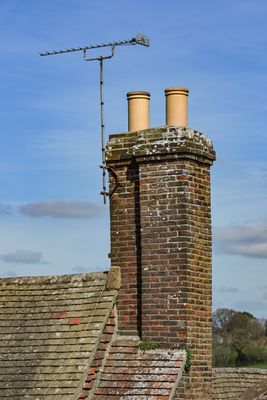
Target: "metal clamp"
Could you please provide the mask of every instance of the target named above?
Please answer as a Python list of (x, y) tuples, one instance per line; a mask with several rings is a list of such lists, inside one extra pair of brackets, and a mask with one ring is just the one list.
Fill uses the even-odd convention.
[(122, 187), (123, 186), (119, 183), (118, 176), (112, 167), (108, 167), (104, 165), (100, 165), (100, 168), (104, 170), (102, 171), (106, 170), (111, 174), (115, 181), (115, 185), (113, 189), (107, 192), (105, 187), (103, 187), (103, 189), (100, 193), (104, 198), (104, 204), (106, 204), (106, 197), (112, 197), (113, 193), (114, 194), (118, 187)]

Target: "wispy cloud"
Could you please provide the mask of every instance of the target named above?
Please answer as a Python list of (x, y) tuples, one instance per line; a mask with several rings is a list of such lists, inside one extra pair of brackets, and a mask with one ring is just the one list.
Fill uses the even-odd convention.
[(224, 293), (235, 293), (239, 292), (239, 289), (235, 287), (227, 286), (222, 286), (215, 288), (215, 292), (216, 291)]
[(0, 203), (0, 214), (11, 214), (12, 212), (11, 206), (7, 204)]
[(247, 222), (242, 225), (236, 226), (231, 226), (223, 228), (219, 228), (215, 230), (215, 249), (217, 253), (224, 254), (241, 255), (246, 257), (257, 258), (267, 258), (267, 220), (262, 220), (260, 221), (255, 221)]
[(18, 275), (15, 271), (9, 270), (7, 271), (5, 271), (2, 273), (0, 275), (2, 278), (13, 277), (19, 276)]
[(77, 267), (73, 267), (72, 270), (74, 273), (83, 273), (88, 272), (88, 268), (83, 267), (79, 266), (75, 266)]
[(41, 217), (45, 217), (73, 219), (90, 219), (99, 216), (101, 212), (100, 206), (89, 202), (82, 201), (64, 200), (57, 200), (55, 201), (50, 201), (34, 203), (29, 203), (20, 207), (20, 212), (25, 215), (36, 218)]
[(72, 271), (75, 273), (86, 273), (93, 270), (95, 272), (99, 271), (103, 271), (103, 268), (101, 268), (98, 266), (97, 266), (92, 269), (87, 267), (80, 266), (76, 266), (72, 268)]
[[(70, 129), (51, 129), (38, 131), (38, 134), (33, 131), (34, 138), (30, 144), (28, 144), (26, 149), (27, 155), (38, 168), (44, 168), (44, 163), (47, 170), (52, 168), (58, 170), (78, 170), (97, 165), (100, 153), (98, 143), (99, 137), (89, 133), (95, 131), (95, 125), (90, 125), (90, 128)], [(58, 103), (62, 105), (64, 99)], [(81, 122), (81, 118), (79, 118), (79, 122)], [(71, 111), (67, 113), (70, 115)], [(38, 164), (36, 161), (38, 158)], [(41, 166), (39, 165), (41, 160)]]
[(233, 304), (234, 308), (238, 309), (242, 311), (256, 312), (262, 312), (262, 311), (266, 312), (267, 308), (267, 303), (266, 301), (254, 300), (243, 300), (245, 301), (240, 301)]
[(31, 264), (43, 264), (48, 262), (44, 260), (43, 259), (42, 252), (29, 250), (17, 250), (12, 253), (8, 253), (0, 255), (0, 258), (3, 262), (8, 263), (12, 263)]

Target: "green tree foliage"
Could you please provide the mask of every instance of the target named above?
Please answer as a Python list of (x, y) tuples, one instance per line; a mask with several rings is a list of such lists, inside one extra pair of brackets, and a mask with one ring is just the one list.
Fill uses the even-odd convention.
[(218, 309), (213, 314), (213, 365), (218, 367), (227, 366), (239, 366), (256, 363), (267, 363), (267, 346), (266, 325), (266, 321), (256, 319), (253, 315), (247, 312), (241, 312), (228, 309)]

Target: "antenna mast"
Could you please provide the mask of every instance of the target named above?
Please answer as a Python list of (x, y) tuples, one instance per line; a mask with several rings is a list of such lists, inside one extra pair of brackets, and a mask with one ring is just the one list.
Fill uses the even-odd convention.
[[(47, 51), (39, 54), (42, 56), (56, 55), (69, 53), (82, 51), (84, 61), (99, 61), (100, 69), (100, 100), (101, 122), (101, 142), (102, 164), (100, 167), (102, 168), (102, 190), (100, 194), (103, 195), (104, 204), (106, 204), (106, 197), (110, 194), (106, 190), (106, 169), (105, 146), (105, 134), (104, 111), (104, 93), (103, 70), (103, 61), (111, 58), (114, 56), (116, 47), (126, 45), (135, 45), (137, 44), (149, 47), (149, 40), (147, 36), (139, 34), (137, 36), (128, 40), (113, 42), (104, 43), (93, 45), (79, 47), (73, 48), (68, 48), (60, 50)], [(100, 55), (97, 57), (88, 57), (88, 51), (99, 48), (103, 48), (106, 47), (110, 47), (112, 52), (108, 55)]]

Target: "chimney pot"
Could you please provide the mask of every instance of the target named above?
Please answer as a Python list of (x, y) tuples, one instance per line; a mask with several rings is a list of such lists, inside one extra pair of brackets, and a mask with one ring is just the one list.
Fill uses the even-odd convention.
[(131, 92), (127, 93), (128, 107), (128, 132), (132, 132), (140, 130), (147, 129), (150, 127), (150, 114), (149, 109), (150, 93), (142, 91)]
[(185, 88), (169, 88), (165, 89), (166, 103), (166, 125), (173, 126), (183, 126), (188, 127), (188, 99), (189, 89)]

